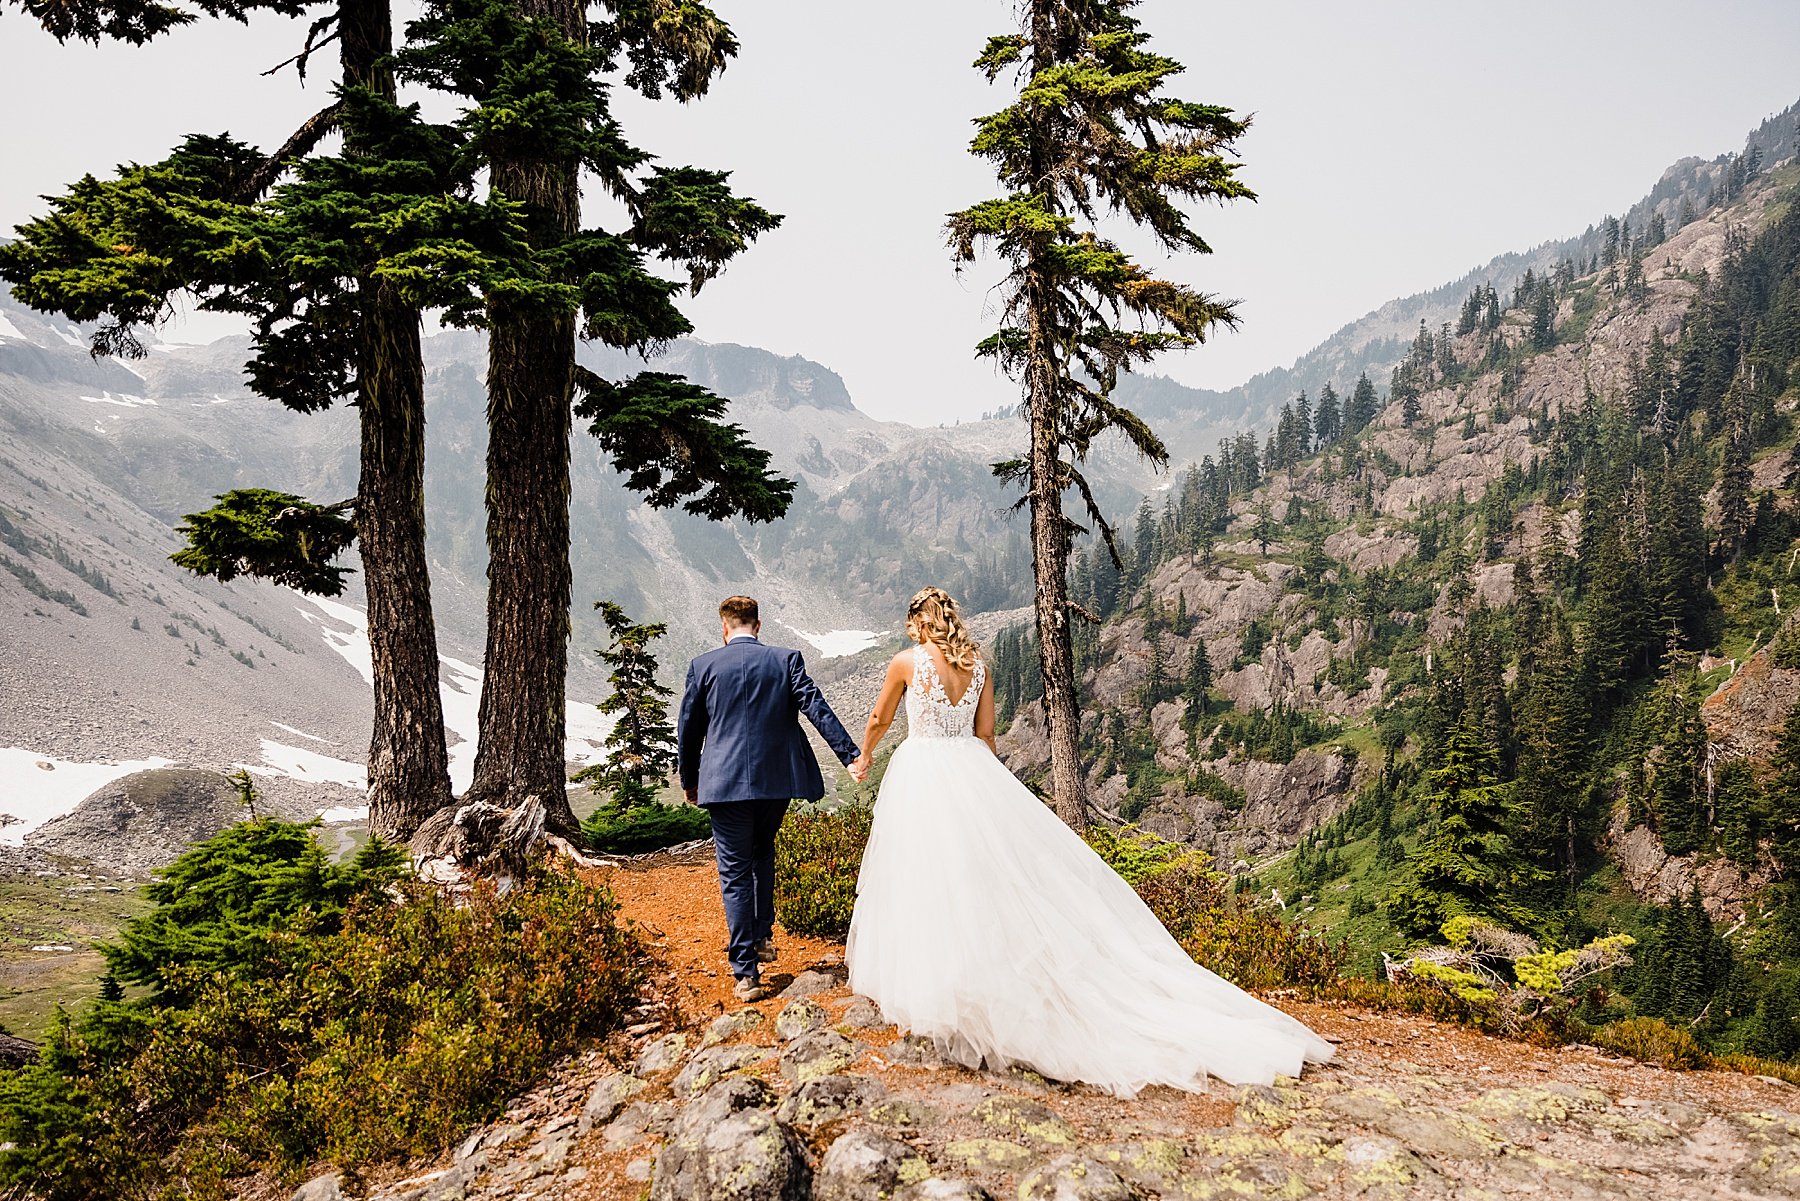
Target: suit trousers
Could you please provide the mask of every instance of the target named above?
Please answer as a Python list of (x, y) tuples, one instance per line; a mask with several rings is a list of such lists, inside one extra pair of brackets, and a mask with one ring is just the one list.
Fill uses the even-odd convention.
[(707, 805), (715, 843), (716, 862), (728, 931), (728, 957), (734, 976), (740, 979), (761, 977), (755, 944), (771, 937), (774, 923), (773, 898), (776, 836), (791, 802), (782, 799), (717, 802)]

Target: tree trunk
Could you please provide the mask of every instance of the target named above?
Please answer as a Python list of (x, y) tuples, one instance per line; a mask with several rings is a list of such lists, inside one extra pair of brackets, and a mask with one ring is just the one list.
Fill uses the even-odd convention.
[[(548, 314), (541, 309), (513, 310), (500, 301), (491, 312), (488, 381), (488, 621), (484, 681), (479, 713), (480, 743), (469, 798), (511, 808), (534, 796), (544, 804), (547, 828), (566, 837), (579, 829), (567, 800), (565, 749), (567, 648), (570, 630), (569, 463), (575, 359), (574, 314)], [(579, 230), (579, 164), (574, 159), (496, 154), (491, 164), (494, 191), (522, 204), (534, 237), (550, 245)], [(571, 41), (586, 41), (584, 10), (578, 0), (518, 0), (525, 14), (554, 22)]]
[[(1049, 327), (1055, 316), (1047, 272), (1034, 261), (1027, 264), (1027, 315), (1026, 408), (1030, 431), (1029, 480), (1036, 612), (1044, 706), (1051, 761), (1051, 786), (1056, 814), (1077, 832), (1086, 830), (1090, 810), (1080, 756), (1078, 696), (1074, 674), (1067, 585), (1070, 533), (1062, 509), (1060, 397), (1056, 385), (1056, 353)], [(1054, 27), (1051, 0), (1031, 0), (1031, 30), (1034, 75), (1054, 64)], [(1054, 186), (1049, 179), (1049, 141), (1053, 134), (1046, 117), (1034, 114), (1031, 131), (1034, 180), (1042, 180), (1054, 207)]]
[[(370, 830), (383, 838), (402, 841), (450, 798), (434, 621), (425, 546), (424, 467), (424, 392), (419, 313), (395, 295), (391, 286), (366, 277), (360, 281), (362, 313), (357, 366), (360, 416), (360, 463), (356, 523), (365, 580), (374, 695), (374, 724), (368, 759)], [(394, 76), (386, 60), (393, 46), (388, 0), (353, 0), (340, 8), (341, 56), (345, 86), (361, 85), (392, 101), (396, 94)], [(348, 157), (359, 153), (356, 130), (348, 129), (345, 146)]]

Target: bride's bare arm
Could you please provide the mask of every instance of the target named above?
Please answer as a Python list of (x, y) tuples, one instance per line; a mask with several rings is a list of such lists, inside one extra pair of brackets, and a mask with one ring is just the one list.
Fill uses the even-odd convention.
[(866, 777), (872, 764), (874, 751), (891, 725), (897, 709), (910, 682), (913, 663), (912, 654), (903, 652), (890, 663), (883, 685), (867, 723), (859, 757), (848, 767), (852, 777), (859, 782)]
[(996, 719), (993, 695), (994, 691), (991, 672), (986, 672), (984, 676), (982, 693), (978, 699), (974, 725), (974, 731), (977, 737), (986, 743), (997, 758)]

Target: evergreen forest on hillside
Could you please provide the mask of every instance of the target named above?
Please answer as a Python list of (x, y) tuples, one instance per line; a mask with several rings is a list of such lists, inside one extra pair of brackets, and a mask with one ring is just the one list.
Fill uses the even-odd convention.
[[(1352, 949), (1351, 967), (1368, 975), (1465, 915), (1569, 948), (1614, 931), (1636, 938), (1635, 963), (1583, 998), (1589, 1017), (1656, 1016), (1690, 1028), (1707, 1046), (1777, 1058), (1800, 1057), (1800, 714), (1791, 712), (1771, 754), (1743, 754), (1709, 737), (1699, 706), (1756, 651), (1778, 668), (1800, 668), (1800, 631), (1790, 620), (1799, 522), (1791, 483), (1800, 433), (1800, 206), (1788, 190), (1758, 235), (1730, 223), (1722, 269), (1700, 278), (1676, 338), (1653, 333), (1622, 391), (1530, 404), (1517, 391), (1532, 357), (1580, 342), (1595, 316), (1642, 306), (1659, 245), (1674, 232), (1660, 216), (1635, 232), (1611, 220), (1595, 258), (1524, 279), (1508, 298), (1477, 285), (1454, 326), (1421, 331), (1380, 395), (1365, 373), (1341, 397), (1331, 385), (1290, 402), (1263, 441), (1245, 432), (1179, 476), (1159, 508), (1146, 500), (1117, 559), (1096, 541), (1072, 565), (1071, 595), (1101, 623), (1077, 623), (1077, 657), (1089, 678), (1134, 642), (1142, 654), (1131, 704), (1090, 706), (1083, 737), (1097, 777), (1123, 775), (1127, 787), (1116, 817), (1135, 821), (1168, 793), (1242, 806), (1243, 793), (1204, 765), (1221, 757), (1289, 762), (1303, 748), (1332, 746), (1357, 763), (1359, 788), (1335, 816), (1241, 882)], [(1378, 518), (1373, 485), (1407, 472), (1362, 432), (1396, 405), (1402, 427), (1420, 428), (1422, 393), (1497, 378), (1492, 413), (1461, 405), (1460, 437), (1522, 417), (1537, 455), (1505, 466), (1480, 492)], [(1662, 905), (1637, 902), (1605, 850), (1615, 809), (1626, 826), (1647, 826), (1668, 855), (1730, 860), (1763, 887), (1729, 930), (1710, 919), (1697, 892)], [(1233, 660), (1179, 647), (1196, 623), (1184, 592), (1158, 586), (1158, 572), (1178, 560), (1210, 569), (1288, 563), (1282, 587), (1302, 600), (1247, 624)], [(1294, 648), (1315, 629), (1336, 648), (1323, 676), (1353, 698), (1382, 682), (1363, 715), (1349, 718), (1282, 702), (1241, 712), (1215, 685), (1217, 675), (1260, 661), (1272, 642)], [(1036, 689), (1030, 632), (1015, 626), (992, 647), (1001, 719), (1012, 720)], [(1332, 533), (1356, 529), (1414, 540), (1399, 563), (1357, 571), (1324, 550)], [(1171, 774), (1149, 716), (1168, 701), (1179, 706), (1191, 767)], [(1510, 600), (1491, 604), (1474, 586), (1478, 574), (1496, 566), (1510, 570)], [(1740, 159), (1717, 202), (1729, 203), (1759, 168)], [(1311, 472), (1273, 507), (1265, 483)], [(1430, 632), (1433, 606), (1450, 617), (1440, 638)]]

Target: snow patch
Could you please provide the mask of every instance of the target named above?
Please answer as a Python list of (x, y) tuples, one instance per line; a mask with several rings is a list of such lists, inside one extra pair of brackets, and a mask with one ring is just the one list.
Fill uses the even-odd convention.
[(835, 630), (822, 633), (813, 633), (783, 622), (781, 623), (819, 650), (821, 658), (827, 659), (854, 655), (875, 645), (880, 641), (880, 635), (873, 631), (861, 630)]
[(270, 724), (288, 733), (316, 742), (328, 745), (332, 745), (329, 741), (281, 722), (272, 720)]
[(304, 781), (331, 783), (358, 789), (367, 789), (366, 771), (364, 766), (305, 749), (290, 746), (265, 738), (260, 740), (262, 760), (260, 764), (237, 763), (233, 765), (257, 775), (280, 776)]
[(142, 407), (159, 407), (159, 402), (154, 399), (137, 395), (121, 393), (115, 396), (109, 389), (100, 396), (92, 396), (82, 395), (81, 399), (94, 403), (112, 404), (127, 408)]
[(67, 814), (91, 793), (113, 781), (139, 771), (170, 766), (174, 761), (162, 758), (109, 762), (68, 761), (16, 747), (0, 749), (0, 809), (16, 820), (0, 827), (0, 844), (21, 846), (25, 836), (50, 820)]
[(337, 806), (322, 810), (318, 817), (323, 823), (330, 824), (367, 821), (369, 806)]
[(52, 325), (51, 329), (53, 333), (67, 344), (84, 349), (89, 349), (89, 344), (79, 336), (79, 331), (70, 326), (67, 330)]
[(30, 341), (4, 314), (0, 312), (0, 338), (22, 341)]
[[(471, 785), (478, 746), (479, 706), (483, 675), (481, 668), (448, 655), (440, 654), (440, 696), (446, 731), (448, 766), (452, 790), (460, 794)], [(309, 595), (303, 599), (321, 611), (317, 614), (301, 608), (302, 615), (317, 624), (328, 645), (348, 662), (370, 686), (374, 683), (366, 614), (348, 605)], [(569, 700), (566, 713), (565, 760), (585, 764), (599, 757), (615, 721), (599, 713), (593, 702)]]

